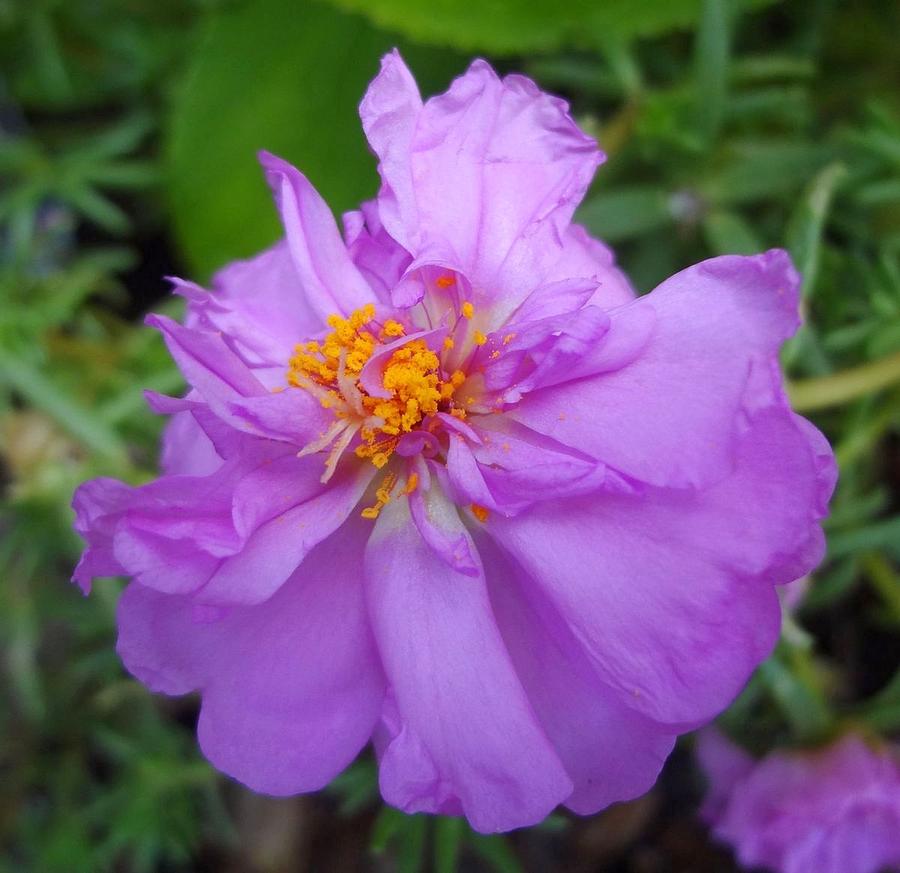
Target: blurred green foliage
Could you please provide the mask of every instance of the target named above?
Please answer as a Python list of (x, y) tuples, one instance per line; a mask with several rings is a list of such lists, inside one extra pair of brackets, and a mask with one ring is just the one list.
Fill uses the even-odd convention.
[[(375, 192), (376, 179), (354, 109), (384, 50), (399, 43), (428, 94), (469, 62), (459, 51), (484, 51), (502, 70), (522, 70), (569, 99), (581, 123), (601, 141), (609, 156), (578, 216), (594, 233), (610, 241), (641, 291), (687, 264), (714, 254), (787, 245), (804, 274), (805, 324), (783, 354), (796, 406), (814, 417), (835, 445), (842, 475), (828, 527), (829, 555), (776, 651), (722, 721), (726, 728), (752, 747), (817, 740), (850, 721), (895, 737), (900, 729), (900, 250), (900, 6), (873, 1), (850, 4), (828, 0), (746, 5), (730, 0), (573, 4), (388, 0), (289, 3), (285, 0), (0, 0), (0, 575), (0, 663), (5, 705), (0, 712), (0, 871), (284, 870), (248, 836), (248, 795), (213, 772), (200, 758), (192, 737), (193, 703), (155, 699), (123, 673), (114, 652), (115, 582), (100, 583), (88, 600), (66, 581), (79, 550), (67, 504), (77, 482), (97, 474), (140, 481), (153, 476), (160, 423), (144, 406), (141, 387), (176, 393), (182, 386), (158, 339), (138, 318), (151, 305), (176, 314), (179, 303), (162, 298), (166, 270), (198, 277), (273, 240), (278, 228), (253, 153), (265, 147), (299, 163), (338, 211)], [(386, 869), (452, 871), (462, 859), (474, 869), (522, 870), (522, 845), (577, 826), (562, 817), (512, 839), (477, 837), (456, 820), (409, 817), (378, 807), (374, 767), (365, 757), (332, 785), (322, 808), (369, 831), (370, 862)]]

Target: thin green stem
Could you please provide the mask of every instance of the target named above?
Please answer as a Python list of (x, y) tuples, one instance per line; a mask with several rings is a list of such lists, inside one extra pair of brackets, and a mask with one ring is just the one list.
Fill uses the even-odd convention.
[(797, 381), (789, 384), (788, 391), (793, 407), (800, 412), (806, 412), (846, 403), (889, 386), (895, 383), (900, 383), (900, 351), (882, 359), (826, 376)]

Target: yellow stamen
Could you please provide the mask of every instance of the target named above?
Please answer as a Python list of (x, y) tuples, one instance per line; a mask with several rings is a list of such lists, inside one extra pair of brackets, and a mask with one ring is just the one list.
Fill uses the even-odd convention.
[(487, 336), (482, 332), (477, 329), (474, 333), (474, 341), (477, 346), (482, 346), (486, 344), (487, 340)]
[(376, 491), (376, 496), (377, 500), (374, 506), (364, 508), (361, 512), (362, 517), (371, 520), (377, 519), (380, 512), (391, 499), (391, 492), (397, 481), (397, 477), (395, 473), (389, 473), (385, 478), (380, 486)]
[[(419, 427), (422, 421), (450, 405), (454, 393), (467, 378), (461, 371), (456, 371), (447, 379), (443, 378), (440, 357), (422, 340), (412, 340), (393, 351), (383, 368), (382, 384), (389, 397), (372, 396), (359, 384), (359, 376), (381, 343), (406, 335), (406, 328), (397, 320), (386, 320), (377, 337), (367, 327), (375, 318), (375, 306), (369, 304), (346, 316), (334, 314), (326, 319), (331, 331), (321, 340), (298, 344), (289, 363), (287, 384), (312, 392), (325, 409), (332, 409), (342, 427), (330, 429), (309, 451), (324, 451), (338, 435), (342, 435), (338, 449), (342, 453), (357, 432), (361, 441), (354, 451), (358, 457), (370, 460), (378, 469), (387, 465), (402, 435)], [(453, 341), (449, 336), (444, 343), (444, 348), (453, 349)], [(329, 455), (330, 470), (337, 463), (337, 456)], [(472, 306), (468, 303), (462, 309), (471, 318)]]
[(394, 320), (389, 320), (385, 322), (382, 334), (386, 337), (400, 337), (405, 335), (405, 329), (402, 324)]
[(418, 485), (418, 474), (415, 472), (411, 472), (408, 477), (406, 485), (404, 489), (404, 494), (408, 495), (413, 493), (416, 489)]
[(466, 300), (462, 305), (461, 310), (463, 317), (467, 319), (471, 319), (474, 315), (474, 307), (472, 303)]

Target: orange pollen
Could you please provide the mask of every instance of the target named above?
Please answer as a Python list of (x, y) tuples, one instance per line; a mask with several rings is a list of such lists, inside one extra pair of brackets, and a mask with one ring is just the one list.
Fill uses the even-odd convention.
[(480, 505), (473, 503), (470, 507), (473, 514), (481, 523), (485, 523), (489, 517), (489, 510)]
[[(378, 469), (387, 465), (401, 437), (417, 428), (424, 419), (441, 411), (455, 412), (454, 394), (467, 379), (460, 369), (445, 377), (439, 356), (421, 339), (410, 340), (392, 352), (382, 371), (382, 386), (388, 396), (371, 396), (359, 382), (361, 373), (377, 349), (406, 336), (406, 327), (398, 321), (388, 320), (379, 328), (375, 318), (375, 305), (369, 304), (345, 317), (336, 313), (328, 317), (327, 323), (331, 330), (322, 340), (298, 344), (289, 362), (287, 381), (289, 385), (307, 390), (317, 398), (323, 407), (334, 411), (337, 422), (320, 440), (304, 449), (304, 453), (322, 450), (333, 443), (334, 447), (328, 463), (331, 475), (340, 454), (358, 434), (360, 441), (354, 450), (357, 457), (367, 459)], [(370, 513), (365, 517), (376, 517), (380, 507), (372, 507)], [(443, 347), (452, 350), (453, 342), (448, 338)]]
[(442, 275), (436, 279), (436, 285), (440, 288), (444, 289), (450, 287), (455, 284), (455, 280), (453, 276), (444, 274), (446, 275)]
[(376, 502), (373, 506), (365, 508), (361, 511), (362, 517), (372, 520), (377, 519), (380, 512), (391, 499), (391, 492), (396, 484), (397, 480), (397, 476), (393, 473), (389, 473), (376, 491)]

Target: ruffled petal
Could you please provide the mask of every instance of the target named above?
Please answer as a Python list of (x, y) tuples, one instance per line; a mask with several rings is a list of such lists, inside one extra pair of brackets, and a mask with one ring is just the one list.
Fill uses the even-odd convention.
[(371, 147), (379, 157), (378, 167), (382, 182), (378, 198), (378, 209), (381, 222), (391, 236), (409, 251), (415, 251), (411, 234), (416, 224), (416, 198), (410, 157), (413, 137), (422, 107), (422, 101), (415, 80), (396, 49), (382, 58), (380, 72), (370, 84), (360, 105), (360, 115), (364, 131)]
[(174, 695), (200, 688), (203, 700), (198, 729), (201, 748), (214, 765), (258, 791), (281, 796), (321, 788), (349, 764), (368, 740), (383, 703), (384, 681), (367, 623), (359, 570), (366, 530), (354, 522), (311, 551), (301, 570), (270, 599), (261, 605), (219, 611), (198, 609), (188, 597), (163, 595), (132, 582), (120, 600), (118, 651), (128, 669), (151, 689)]
[(673, 746), (674, 734), (620, 703), (615, 692), (600, 682), (568, 628), (562, 623), (526, 574), (484, 536), (478, 537), (478, 547), (484, 561), (493, 610), (506, 645), (529, 700), (576, 788), (564, 804), (580, 815), (592, 814), (612, 803), (631, 799), (650, 789)]
[(418, 487), (408, 496), (410, 513), (417, 530), (424, 541), (444, 563), (459, 573), (469, 576), (481, 576), (481, 569), (471, 547), (471, 541), (460, 525), (456, 506), (449, 500), (435, 480), (426, 483), (420, 479)]
[(204, 291), (191, 283), (176, 282), (176, 290), (189, 299), (188, 321), (204, 329), (221, 331), (250, 366), (279, 366), (285, 370), (295, 344), (319, 333), (324, 323), (311, 307), (305, 296), (286, 241), (281, 241), (253, 258), (231, 263), (212, 277), (212, 293)]
[(426, 811), (465, 815), (477, 831), (492, 832), (537, 823), (572, 792), (572, 784), (546, 737), (538, 725), (494, 622), (483, 576), (464, 576), (448, 567), (423, 542), (411, 522), (406, 500), (394, 500), (383, 509), (365, 553), (365, 570), (369, 615), (395, 704), (380, 762), (380, 783), (385, 800), (407, 812)]
[(603, 465), (501, 416), (480, 416), (470, 419), (479, 438), (479, 444), (471, 445), (459, 435), (450, 436), (447, 454), (447, 471), (458, 503), (473, 503), (505, 515), (514, 515), (536, 502), (589, 493), (601, 487), (606, 480), (606, 471)]
[(299, 291), (305, 302), (319, 317), (322, 325), (331, 313), (347, 314), (377, 299), (351, 260), (328, 206), (302, 173), (285, 161), (266, 152), (260, 152), (260, 160), (273, 193), (284, 225), (287, 242), (299, 281)]
[(381, 301), (386, 304), (391, 302), (391, 291), (400, 280), (408, 267), (411, 259), (409, 253), (389, 235), (383, 225), (376, 201), (367, 201), (356, 211), (345, 213), (343, 219), (348, 252), (354, 263)]
[(219, 418), (231, 428), (261, 437), (289, 442), (301, 447), (319, 435), (330, 423), (331, 416), (311, 394), (302, 390), (286, 389), (274, 392), (265, 387), (246, 364), (226, 343), (218, 333), (183, 326), (164, 315), (147, 316), (146, 323), (160, 330), (170, 352), (198, 398)]
[(86, 595), (90, 592), (92, 579), (99, 577), (120, 575), (126, 571), (115, 557), (112, 546), (117, 523), (132, 500), (135, 489), (117, 480), (103, 477), (90, 480), (80, 485), (73, 494), (72, 507), (75, 513), (74, 529), (86, 541), (86, 547), (74, 571), (72, 579)]
[[(775, 250), (753, 257), (726, 256), (703, 262), (672, 277), (649, 295), (610, 312), (609, 344), (639, 338), (639, 352), (607, 366), (597, 375), (529, 395), (511, 414), (532, 428), (590, 454), (624, 474), (654, 485), (701, 486), (722, 478), (731, 470), (743, 407), (785, 402), (781, 390), (773, 391), (771, 380), (762, 387), (763, 397), (749, 396), (747, 390), (752, 369), (767, 370), (775, 360), (781, 343), (794, 332), (798, 323), (797, 298), (798, 278), (785, 251)], [(583, 368), (574, 375), (588, 375)]]
[(601, 308), (608, 309), (630, 302), (635, 296), (635, 291), (626, 275), (616, 264), (612, 249), (601, 241), (591, 237), (582, 225), (571, 224), (563, 237), (563, 249), (557, 263), (545, 276), (546, 282), (573, 277), (582, 277), (593, 280), (595, 289), (588, 302)]
[(221, 466), (223, 459), (216, 451), (213, 444), (189, 410), (174, 413), (165, 427), (162, 438), (161, 464), (163, 472), (168, 475), (209, 475)]
[[(281, 498), (292, 505), (284, 511), (259, 525), (249, 536), (239, 552), (223, 560), (205, 586), (197, 595), (198, 602), (217, 605), (254, 604), (268, 599), (298, 568), (312, 549), (340, 527), (360, 501), (376, 471), (373, 465), (360, 463), (354, 459), (344, 469), (340, 468), (325, 486), (318, 483), (321, 467), (319, 462), (316, 470), (303, 472), (304, 484), (295, 496), (286, 491)], [(247, 512), (246, 503), (235, 506), (236, 512)]]
[(519, 75), (499, 79), (487, 63), (477, 59), (465, 74), (454, 81), (448, 91), (420, 107), (414, 82), (397, 54), (387, 57), (362, 106), (363, 121), (372, 146), (380, 158), (384, 190), (379, 205), (385, 227), (414, 256), (415, 264), (434, 263), (461, 271), (473, 282), (475, 304), (496, 305), (495, 323), (501, 323), (530, 290), (544, 283), (544, 275), (558, 264), (563, 248), (563, 237), (575, 207), (582, 197), (602, 156), (594, 141), (582, 133), (569, 115), (566, 102), (542, 93), (531, 81)]
[(780, 610), (772, 583), (789, 581), (779, 576), (786, 566), (797, 569), (796, 555), (818, 523), (817, 505), (822, 485), (808, 439), (781, 410), (759, 414), (739, 442), (735, 473), (703, 492), (647, 489), (597, 492), (588, 498), (539, 504), (517, 518), (492, 517), (486, 527), (538, 583), (585, 648), (602, 679), (617, 690), (627, 704), (662, 723), (680, 727), (698, 725), (721, 711), (739, 691), (753, 669), (771, 650), (779, 632)]

